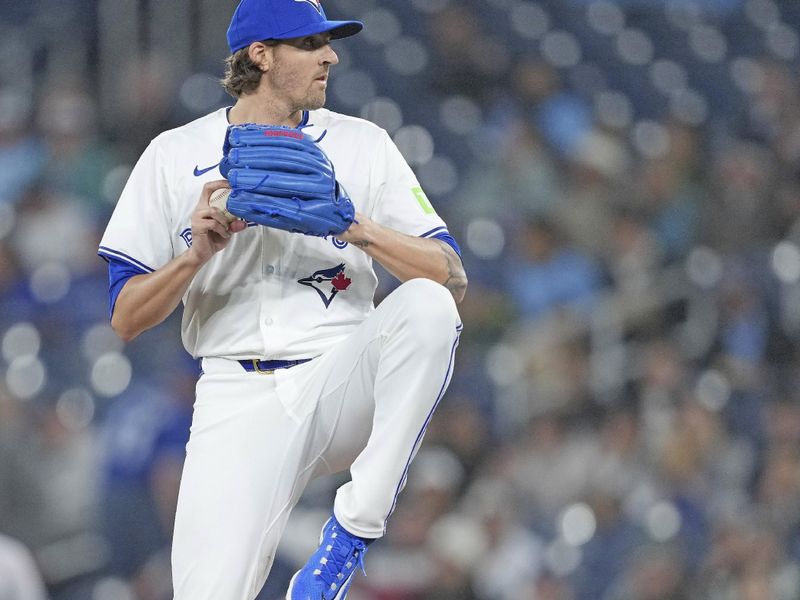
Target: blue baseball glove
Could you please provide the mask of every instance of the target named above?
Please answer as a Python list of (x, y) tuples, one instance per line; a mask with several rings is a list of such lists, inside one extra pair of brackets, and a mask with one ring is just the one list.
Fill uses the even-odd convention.
[(227, 210), (233, 215), (258, 224), (293, 232), (317, 236), (337, 235), (347, 230), (354, 219), (355, 211), (352, 202), (336, 179), (332, 163), (313, 138), (295, 128), (249, 124), (228, 126), (226, 134), (220, 171), (228, 180), (232, 189), (227, 201)]

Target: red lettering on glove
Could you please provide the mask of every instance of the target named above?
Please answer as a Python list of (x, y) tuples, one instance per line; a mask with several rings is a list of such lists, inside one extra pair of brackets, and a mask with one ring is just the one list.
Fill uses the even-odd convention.
[(263, 132), (265, 136), (282, 137), (290, 137), (296, 139), (303, 139), (303, 133), (298, 131), (288, 130), (282, 130), (270, 129)]

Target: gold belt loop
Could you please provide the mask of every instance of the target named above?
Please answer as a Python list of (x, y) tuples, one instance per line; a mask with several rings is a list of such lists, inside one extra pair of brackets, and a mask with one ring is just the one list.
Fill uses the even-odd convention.
[(262, 370), (259, 366), (259, 360), (257, 359), (252, 359), (252, 363), (254, 368), (254, 371), (258, 373), (263, 375), (272, 374), (274, 373), (274, 369), (272, 369)]

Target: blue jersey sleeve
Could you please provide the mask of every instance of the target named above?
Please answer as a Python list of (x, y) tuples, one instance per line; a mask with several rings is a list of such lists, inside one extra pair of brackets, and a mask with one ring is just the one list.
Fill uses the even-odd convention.
[(142, 268), (105, 254), (100, 255), (108, 262), (109, 284), (109, 319), (113, 316), (114, 307), (118, 296), (126, 282), (135, 275), (144, 274), (148, 272)]
[(453, 248), (458, 255), (463, 260), (462, 254), (459, 245), (449, 232), (445, 226), (439, 226), (420, 235), (419, 237), (433, 239), (438, 239), (446, 243)]
[(449, 232), (445, 231), (431, 236), (431, 238), (440, 240), (446, 243), (453, 248), (456, 253), (458, 254), (459, 258), (463, 258), (460, 248), (456, 241)]

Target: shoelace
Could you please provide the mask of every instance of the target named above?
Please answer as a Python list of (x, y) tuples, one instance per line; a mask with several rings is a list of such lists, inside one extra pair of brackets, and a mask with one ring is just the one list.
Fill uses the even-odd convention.
[(333, 531), (332, 535), (333, 541), (326, 549), (326, 555), (320, 561), (320, 567), (314, 571), (314, 575), (318, 576), (331, 591), (336, 591), (347, 579), (343, 572), (346, 568), (350, 572), (353, 567), (352, 560), (357, 559), (358, 565), (366, 577), (365, 567), (363, 560), (364, 555), (367, 550), (367, 544), (356, 538), (352, 543), (340, 539), (338, 532)]

